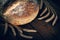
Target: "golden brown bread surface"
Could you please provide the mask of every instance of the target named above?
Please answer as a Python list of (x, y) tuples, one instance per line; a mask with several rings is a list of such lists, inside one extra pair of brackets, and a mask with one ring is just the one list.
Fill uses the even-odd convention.
[(21, 1), (21, 2), (18, 1), (12, 4), (12, 5), (8, 7), (4, 14), (4, 17), (5, 15), (7, 20), (9, 20), (7, 21), (14, 25), (23, 25), (29, 23), (35, 19), (38, 14), (39, 8), (39, 7), (36, 3), (28, 2)]

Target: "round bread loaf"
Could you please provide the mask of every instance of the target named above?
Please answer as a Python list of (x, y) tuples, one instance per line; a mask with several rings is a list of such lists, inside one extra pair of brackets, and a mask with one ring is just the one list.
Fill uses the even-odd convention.
[(17, 1), (13, 3), (11, 4), (13, 5), (8, 6), (7, 10), (5, 11), (3, 15), (7, 18), (5, 19), (9, 21), (8, 22), (14, 25), (23, 25), (29, 23), (35, 19), (38, 14), (39, 10), (39, 7), (37, 3), (31, 2), (29, 2), (25, 1), (27, 2), (23, 1)]

